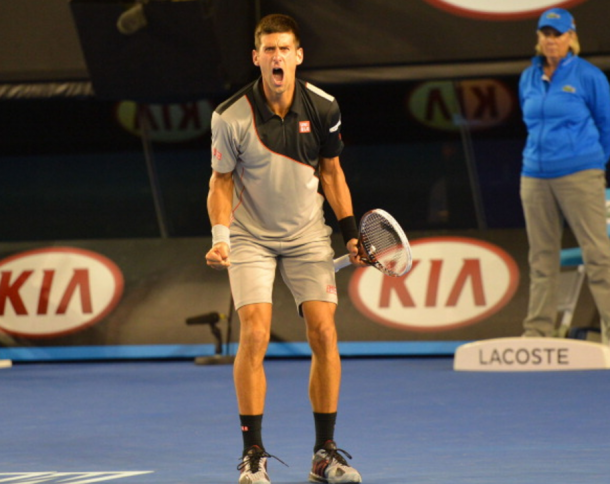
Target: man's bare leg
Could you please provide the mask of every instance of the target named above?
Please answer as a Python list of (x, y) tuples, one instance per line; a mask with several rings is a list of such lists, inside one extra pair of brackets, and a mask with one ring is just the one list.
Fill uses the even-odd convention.
[(263, 363), (270, 336), (272, 305), (267, 303), (242, 306), (238, 311), (240, 319), (240, 334), (238, 351), (235, 359), (233, 373), (239, 411), (241, 415), (258, 415), (263, 413), (266, 393), (266, 378)]
[(309, 301), (302, 304), (303, 312), (307, 326), (307, 336), (312, 352), (312, 356), (309, 385), (309, 393), (313, 411), (317, 413), (333, 413), (337, 411), (340, 390), (341, 372), (341, 363), (337, 343), (337, 335), (334, 320), (336, 305), (332, 303), (320, 301)]

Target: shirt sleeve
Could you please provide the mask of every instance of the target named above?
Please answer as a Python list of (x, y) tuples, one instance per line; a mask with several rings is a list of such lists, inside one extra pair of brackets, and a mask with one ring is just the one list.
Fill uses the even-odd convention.
[(211, 151), (212, 156), (211, 163), (214, 170), (221, 173), (225, 173), (232, 172), (235, 168), (238, 157), (238, 152), (233, 131), (232, 126), (225, 121), (220, 114), (214, 112), (212, 116), (211, 127), (212, 136)]
[(331, 104), (326, 120), (327, 120), (325, 129), (327, 130), (326, 137), (321, 146), (320, 151), (320, 156), (327, 158), (332, 158), (340, 155), (344, 146), (341, 136), (341, 113), (336, 98)]
[(606, 162), (610, 159), (610, 85), (606, 76), (602, 71), (596, 68), (589, 80), (587, 88), (587, 104), (600, 135), (600, 143), (604, 151)]

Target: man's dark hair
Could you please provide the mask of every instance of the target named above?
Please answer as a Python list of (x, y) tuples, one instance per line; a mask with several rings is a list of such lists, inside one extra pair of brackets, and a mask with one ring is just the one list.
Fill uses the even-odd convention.
[(261, 44), (261, 36), (264, 35), (276, 33), (292, 33), (294, 36), (296, 47), (300, 48), (300, 34), (298, 24), (292, 17), (281, 14), (271, 14), (262, 18), (259, 22), (254, 32), (255, 49), (258, 50)]

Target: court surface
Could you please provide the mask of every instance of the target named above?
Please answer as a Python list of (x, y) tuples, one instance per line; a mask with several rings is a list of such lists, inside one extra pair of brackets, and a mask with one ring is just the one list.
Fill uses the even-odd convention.
[[(541, 484), (582, 484), (610, 482), (610, 373), (606, 371), (527, 373), (465, 373), (452, 371), (452, 358), (345, 358), (341, 401), (336, 433), (337, 444), (353, 455), (352, 463), (361, 471), (365, 483), (374, 484)], [(0, 371), (0, 483), (86, 483), (95, 482), (181, 484), (237, 484), (241, 439), (230, 366), (199, 366), (190, 361), (137, 362), (21, 364)], [(273, 484), (306, 483), (313, 445), (313, 420), (307, 396), (308, 359), (274, 359), (267, 361), (268, 403), (263, 428), (266, 449), (287, 463), (289, 467), (270, 459), (269, 470)]]

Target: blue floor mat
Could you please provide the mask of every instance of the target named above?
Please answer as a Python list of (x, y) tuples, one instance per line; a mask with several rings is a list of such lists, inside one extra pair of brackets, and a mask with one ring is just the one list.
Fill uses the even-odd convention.
[[(336, 434), (338, 445), (354, 455), (353, 464), (361, 472), (365, 483), (372, 484), (535, 484), (608, 484), (610, 425), (605, 417), (610, 396), (610, 374), (606, 371), (526, 373), (477, 373), (453, 372), (451, 358), (344, 358), (342, 391)], [(114, 482), (129, 484), (236, 484), (241, 440), (230, 366), (198, 366), (189, 361), (142, 362), (21, 364), (0, 371), (0, 413), (3, 422), (0, 438), (0, 482), (13, 484)], [(307, 393), (309, 362), (305, 359), (274, 359), (267, 361), (268, 397), (262, 432), (267, 450), (289, 464), (289, 468), (271, 459), (269, 469), (273, 484), (307, 483), (314, 436), (313, 419)]]

